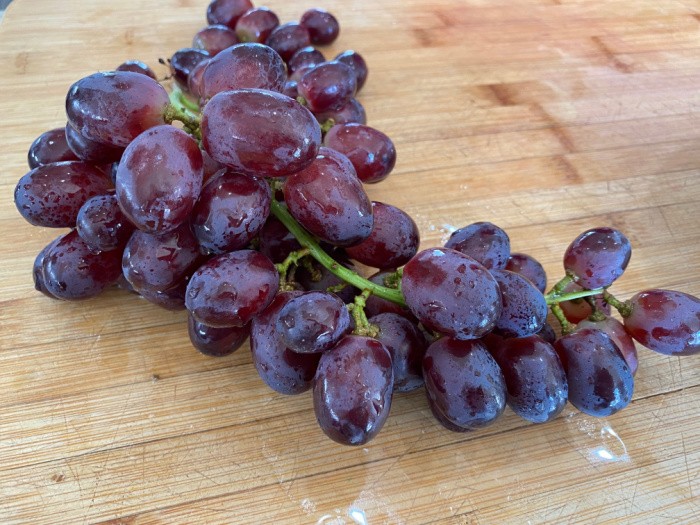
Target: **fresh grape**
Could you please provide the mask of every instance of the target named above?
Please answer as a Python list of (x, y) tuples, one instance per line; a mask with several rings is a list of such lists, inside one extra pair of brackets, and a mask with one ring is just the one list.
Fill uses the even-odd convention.
[(89, 139), (81, 134), (68, 122), (65, 129), (66, 142), (73, 153), (81, 160), (93, 163), (105, 163), (118, 162), (123, 154), (125, 148), (113, 146)]
[(489, 222), (476, 222), (453, 232), (444, 247), (456, 250), (476, 260), (488, 269), (503, 269), (507, 264), (510, 254), (510, 240), (504, 230)]
[(380, 430), (388, 417), (392, 400), (393, 378), (392, 364), (389, 352), (383, 344), (375, 339), (358, 336), (347, 336), (333, 349), (322, 354), (314, 380), (313, 395), (314, 409), (318, 423), (325, 434), (336, 442), (347, 445), (363, 445), (373, 438)]
[(134, 227), (128, 220), (121, 210), (116, 197), (113, 193), (98, 195), (87, 200), (79, 210), (76, 222), (78, 233), (89, 246), (96, 250), (108, 251), (123, 248), (132, 234)]
[(275, 50), (282, 58), (286, 62), (300, 49), (309, 46), (311, 42), (309, 33), (307, 29), (295, 22), (291, 22), (276, 27), (269, 35), (264, 43)]
[(334, 124), (347, 124), (349, 123), (366, 124), (366, 113), (364, 108), (358, 100), (352, 97), (346, 104), (339, 109), (316, 113), (315, 115), (318, 121), (322, 124), (324, 124), (330, 120), (332, 120)]
[(621, 352), (627, 363), (633, 376), (635, 375), (638, 367), (638, 359), (636, 347), (632, 338), (625, 329), (624, 325), (614, 318), (607, 316), (604, 320), (600, 321), (583, 320), (577, 325), (577, 329), (588, 328), (594, 328), (605, 332), (613, 341)]
[(190, 314), (188, 317), (188, 332), (190, 340), (195, 349), (205, 355), (213, 357), (220, 357), (229, 355), (241, 347), (248, 337), (250, 332), (250, 325), (246, 325), (242, 327), (236, 327), (218, 328), (210, 327), (198, 322)]
[(199, 195), (203, 177), (203, 164), (202, 155), (196, 141), (185, 132), (169, 125), (164, 125), (148, 130), (135, 139), (125, 151), (117, 171), (116, 194), (122, 209), (133, 224), (144, 231), (155, 233), (163, 233), (175, 229), (187, 219)]
[(230, 28), (224, 25), (209, 25), (196, 33), (193, 39), (192, 47), (198, 49), (206, 50), (210, 57), (214, 57), (223, 50), (236, 44), (239, 42), (235, 32)]
[(299, 95), (304, 98), (310, 110), (314, 112), (322, 112), (342, 108), (356, 93), (356, 79), (351, 68), (344, 63), (332, 61), (334, 62), (326, 62), (314, 67), (298, 80)]
[(268, 257), (274, 263), (280, 263), (285, 260), (288, 254), (293, 251), (299, 250), (301, 246), (291, 232), (277, 219), (273, 216), (269, 216), (266, 222), (260, 231), (258, 236), (259, 242), (259, 251)]
[(491, 273), (498, 283), (500, 289), (502, 308), (501, 313), (496, 323), (496, 327), (502, 334), (512, 337), (524, 337), (538, 333), (543, 327), (546, 321), (548, 310), (546, 300), (540, 291), (526, 278), (519, 274), (505, 270), (492, 270)]
[(138, 290), (140, 296), (149, 302), (167, 310), (172, 311), (180, 311), (185, 309), (185, 298), (188, 279), (184, 278), (172, 287), (166, 290), (154, 290), (146, 288)]
[(649, 349), (667, 355), (692, 355), (700, 352), (700, 299), (686, 293), (668, 290), (654, 289), (637, 293), (630, 301), (631, 313), (624, 318), (624, 325), (628, 333), (636, 340)]
[(238, 38), (241, 42), (251, 42), (264, 43), (276, 27), (279, 26), (279, 19), (275, 13), (266, 7), (256, 7), (245, 12), (237, 21), (235, 27), (235, 31)]
[(261, 253), (251, 250), (242, 250), (216, 256), (204, 264), (192, 275), (187, 288), (186, 307), (196, 320), (204, 324), (214, 327), (243, 326), (268, 306), (277, 292), (279, 284), (279, 276), (272, 262)]
[(315, 44), (324, 45), (332, 43), (338, 36), (340, 28), (337, 19), (331, 13), (319, 8), (313, 8), (304, 12), (300, 20), (300, 25), (304, 26), (309, 32), (311, 42)]
[(156, 74), (148, 65), (143, 62), (139, 60), (128, 60), (120, 64), (116, 69), (116, 71), (125, 71), (137, 73), (145, 75), (153, 79), (153, 80), (157, 80)]
[(609, 286), (622, 275), (631, 257), (631, 245), (626, 236), (619, 231), (612, 228), (602, 227), (588, 230), (577, 237), (568, 247), (564, 256), (564, 265), (567, 275), (571, 275), (578, 284), (587, 289), (595, 289)]
[(293, 80), (287, 80), (283, 88), (282, 93), (286, 96), (295, 99), (298, 97), (298, 86), (297, 81)]
[(402, 280), (402, 289), (406, 302), (413, 313), (426, 327), (460, 339), (476, 339), (486, 334), (494, 328), (502, 309), (499, 287), (496, 281), (486, 268), (473, 259), (457, 251), (444, 248), (435, 248), (421, 251), (405, 265)]
[(347, 65), (352, 69), (356, 79), (356, 91), (359, 92), (365, 83), (368, 75), (368, 68), (364, 59), (360, 54), (353, 50), (346, 50), (335, 57), (335, 61), (341, 62)]
[(197, 99), (203, 98), (203, 80), (204, 72), (210, 63), (210, 59), (208, 59), (200, 62), (193, 68), (188, 77), (187, 84), (187, 90), (191, 96)]
[(522, 275), (528, 279), (540, 292), (544, 294), (546, 289), (547, 281), (546, 273), (542, 265), (535, 259), (531, 256), (521, 253), (512, 253), (508, 259), (505, 269)]
[(211, 25), (221, 24), (233, 29), (241, 16), (253, 7), (251, 0), (212, 0), (207, 9), (207, 22)]
[(312, 163), (316, 157), (321, 141), (320, 127), (311, 113), (297, 102), (281, 94), (262, 90), (239, 90), (217, 94), (208, 102), (203, 111), (201, 127), (204, 147), (214, 160), (244, 174), (272, 177), (286, 176), (303, 169)]
[(70, 148), (67, 143), (65, 128), (57, 128), (45, 132), (35, 139), (31, 145), (28, 152), (28, 163), (31, 170), (39, 166), (59, 162), (80, 160)]
[(356, 169), (358, 177), (365, 183), (376, 183), (386, 178), (394, 168), (396, 161), (396, 151), (393, 143), (390, 138), (378, 130), (362, 124), (349, 123), (336, 125), (329, 130), (324, 139), (324, 145), (345, 154)]
[(323, 54), (312, 46), (307, 46), (297, 51), (290, 59), (288, 63), (289, 70), (293, 73), (300, 68), (306, 66), (316, 66), (325, 62), (325, 58)]
[(189, 76), (193, 69), (202, 61), (210, 59), (211, 55), (204, 49), (184, 48), (175, 52), (169, 61), (170, 71), (173, 78), (182, 89), (187, 89), (187, 84)]
[(537, 334), (541, 338), (548, 343), (553, 345), (557, 338), (557, 334), (549, 323), (545, 323), (543, 327)]

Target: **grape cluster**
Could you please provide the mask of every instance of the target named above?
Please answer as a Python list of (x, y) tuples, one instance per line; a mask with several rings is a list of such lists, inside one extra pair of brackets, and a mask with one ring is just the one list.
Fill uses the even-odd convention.
[[(491, 424), (508, 406), (524, 419), (541, 424), (556, 417), (568, 402), (587, 414), (606, 417), (631, 402), (637, 362), (636, 342), (665, 355), (688, 355), (700, 352), (700, 299), (678, 291), (645, 290), (623, 303), (607, 289), (626, 269), (632, 251), (627, 237), (613, 228), (594, 228), (576, 237), (563, 256), (565, 276), (545, 295), (547, 277), (541, 264), (529, 255), (511, 252), (508, 234), (493, 224), (481, 221), (455, 231), (444, 246), (421, 250), (418, 227), (407, 213), (389, 204), (371, 201), (364, 187), (388, 177), (397, 159), (391, 138), (366, 124), (365, 110), (355, 96), (367, 80), (368, 67), (359, 52), (345, 51), (329, 62), (315, 46), (333, 42), (340, 32), (337, 20), (323, 9), (310, 9), (296, 22), (281, 25), (276, 13), (245, 0), (213, 0), (207, 10), (208, 25), (194, 36), (192, 47), (176, 51), (168, 61), (174, 90), (169, 94), (146, 64), (131, 59), (112, 71), (88, 75), (71, 86), (66, 97), (67, 126), (45, 132), (28, 149), (29, 172), (16, 184), (15, 203), (22, 216), (33, 225), (72, 229), (46, 246), (34, 261), (35, 288), (49, 297), (67, 300), (90, 299), (112, 285), (121, 286), (164, 308), (188, 311), (188, 333), (194, 348), (211, 357), (231, 354), (249, 338), (253, 363), (263, 381), (277, 392), (291, 396), (313, 388), (313, 405), (320, 427), (332, 440), (358, 446), (375, 436), (386, 421), (394, 394), (424, 387), (432, 414), (447, 429), (464, 432)], [(378, 269), (374, 276), (360, 277), (353, 262)], [(549, 309), (561, 327), (559, 338), (547, 321)], [(623, 323), (611, 316), (611, 307), (620, 312)]]

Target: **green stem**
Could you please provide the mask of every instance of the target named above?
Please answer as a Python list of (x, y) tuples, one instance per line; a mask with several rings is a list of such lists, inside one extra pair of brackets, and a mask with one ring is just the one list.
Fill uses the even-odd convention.
[[(170, 94), (170, 98), (171, 102), (176, 104), (184, 108), (194, 115), (191, 116), (200, 116), (200, 109), (199, 105), (194, 102), (175, 84), (172, 91)], [(173, 98), (176, 100), (173, 102)]]
[(567, 275), (558, 282), (555, 285), (545, 297), (553, 296), (557, 296), (561, 294), (565, 287), (573, 281), (573, 277)]
[(302, 227), (289, 213), (284, 205), (274, 199), (271, 204), (271, 211), (295, 237), (301, 245), (309, 249), (310, 255), (331, 272), (344, 281), (362, 290), (367, 290), (377, 296), (405, 307), (406, 304), (402, 294), (399, 290), (389, 288), (376, 284), (360, 276), (355, 272), (344, 267), (336, 261), (321, 248), (315, 238)]
[(168, 124), (174, 121), (178, 121), (183, 123), (184, 130), (197, 139), (201, 141), (200, 118), (199, 114), (193, 112), (185, 105), (182, 93), (177, 87), (169, 94), (170, 103), (166, 108), (163, 115), (164, 119)]
[(303, 247), (302, 249), (290, 252), (283, 262), (274, 265), (280, 275), (280, 290), (288, 290), (293, 288), (289, 283), (293, 278), (293, 271), (290, 272), (290, 268), (296, 268), (300, 260), (309, 254), (309, 250)]
[(602, 288), (591, 290), (584, 290), (562, 294), (557, 294), (554, 289), (544, 296), (548, 305), (553, 305), (562, 302), (602, 294), (607, 291)]
[(574, 331), (575, 326), (567, 320), (565, 315), (561, 307), (557, 304), (551, 304), (550, 308), (552, 312), (557, 319), (562, 329), (562, 334), (565, 335), (570, 333)]
[(586, 300), (590, 306), (592, 311), (591, 315), (587, 318), (591, 321), (595, 322), (599, 322), (604, 321), (608, 316), (599, 308), (596, 299), (592, 296), (588, 296), (590, 297), (586, 297)]
[(363, 290), (363, 292), (355, 297), (353, 304), (349, 305), (351, 313), (355, 322), (355, 329), (353, 333), (356, 335), (371, 337), (375, 337), (378, 335), (379, 331), (378, 327), (369, 323), (368, 319), (364, 310), (367, 300), (372, 293), (368, 290)]
[(632, 309), (630, 303), (621, 301), (616, 298), (606, 290), (604, 290), (603, 297), (605, 301), (617, 310), (623, 318), (629, 317), (632, 313)]

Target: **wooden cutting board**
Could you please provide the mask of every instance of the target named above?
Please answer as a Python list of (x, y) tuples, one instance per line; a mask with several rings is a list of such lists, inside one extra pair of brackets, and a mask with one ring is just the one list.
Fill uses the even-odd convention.
[[(290, 398), (273, 393), (257, 378), (247, 346), (226, 359), (205, 358), (188, 345), (184, 313), (170, 313), (115, 289), (94, 300), (71, 304), (48, 300), (33, 290), (30, 268), (35, 254), (59, 232), (32, 227), (20, 218), (11, 199), (16, 182), (26, 171), (26, 148), (42, 131), (65, 124), (63, 101), (69, 84), (81, 77), (136, 57), (165, 74), (157, 61), (190, 44), (192, 35), (203, 25), (206, 0), (164, 0), (155, 2), (83, 0), (14, 0), (0, 25), (0, 254), (0, 328), (0, 523), (100, 523), (122, 524), (189, 523), (457, 524), (518, 523), (700, 523), (700, 357), (669, 358), (641, 349), (633, 403), (625, 410), (606, 419), (593, 419), (570, 408), (544, 427), (525, 423), (509, 411), (491, 427), (462, 435), (442, 429), (431, 417), (422, 391), (396, 396), (389, 421), (378, 437), (362, 449), (335, 445), (316, 427), (309, 393)], [(441, 244), (454, 228), (486, 219), (508, 229), (514, 250), (530, 253), (544, 263), (552, 283), (562, 275), (561, 253), (577, 234), (599, 224), (623, 229), (635, 246), (630, 267), (613, 289), (623, 299), (644, 288), (665, 287), (700, 295), (700, 5), (674, 0), (519, 0), (359, 1), (322, 0), (317, 3), (338, 15), (342, 28), (339, 40), (324, 52), (329, 57), (351, 47), (366, 57), (371, 75), (360, 97), (371, 124), (393, 137), (400, 156), (393, 176), (368, 190), (371, 197), (406, 209), (420, 225), (423, 248)], [(284, 21), (295, 20), (315, 2), (273, 0), (268, 3)]]

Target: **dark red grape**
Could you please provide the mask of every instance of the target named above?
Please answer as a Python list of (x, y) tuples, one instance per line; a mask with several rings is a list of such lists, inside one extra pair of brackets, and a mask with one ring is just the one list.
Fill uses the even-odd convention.
[(203, 185), (205, 184), (215, 176), (222, 172), (226, 168), (217, 162), (203, 149), (199, 151), (201, 151), (203, 162)]
[(14, 193), (15, 205), (22, 216), (33, 225), (48, 227), (74, 227), (81, 207), (90, 197), (107, 193), (113, 187), (110, 179), (104, 172), (95, 166), (78, 161), (66, 161), (37, 167), (26, 174), (19, 180)]
[(253, 8), (253, 3), (249, 0), (212, 0), (207, 9), (207, 22), (211, 25), (220, 24), (225, 25), (233, 29), (238, 19), (247, 11)]
[(118, 147), (92, 140), (82, 135), (68, 122), (65, 128), (66, 143), (75, 155), (82, 160), (93, 163), (107, 163), (119, 161), (124, 152), (124, 148)]
[(286, 179), (284, 187), (284, 197), (290, 212), (306, 229), (321, 239), (334, 245), (346, 246), (358, 243), (369, 237), (372, 231), (373, 219), (371, 203), (350, 162), (341, 154), (327, 148), (321, 148), (314, 162), (308, 167)]
[(576, 282), (586, 289), (593, 289), (610, 286), (614, 281), (622, 275), (631, 257), (631, 245), (626, 236), (619, 231), (611, 228), (603, 227), (589, 230), (578, 236), (568, 247), (564, 256), (564, 267), (568, 275), (572, 276)]
[(266, 7), (256, 7), (245, 12), (237, 21), (235, 27), (235, 31), (238, 38), (241, 42), (251, 42), (264, 43), (272, 32), (279, 24), (279, 19), (273, 11)]
[(526, 278), (519, 274), (505, 270), (492, 270), (491, 273), (498, 283), (500, 289), (502, 308), (501, 313), (496, 323), (496, 328), (504, 335), (511, 337), (524, 337), (538, 333), (546, 322), (548, 307), (545, 299), (541, 292)]
[(250, 324), (240, 327), (214, 328), (198, 322), (190, 314), (188, 317), (188, 332), (191, 343), (198, 351), (205, 355), (213, 357), (220, 357), (229, 355), (241, 347), (248, 338), (250, 331)]
[(327, 133), (324, 139), (324, 145), (346, 155), (356, 169), (358, 177), (365, 183), (376, 183), (386, 178), (395, 166), (396, 158), (396, 151), (393, 143), (390, 138), (383, 133), (373, 128), (361, 124), (348, 123), (333, 126)]
[(304, 26), (308, 30), (312, 44), (326, 45), (332, 43), (338, 36), (340, 28), (337, 19), (331, 13), (319, 8), (313, 8), (304, 12), (300, 20), (300, 25)]
[(196, 141), (185, 132), (169, 125), (155, 127), (145, 132), (133, 141), (126, 150), (119, 164), (117, 175), (116, 194), (122, 209), (128, 218), (141, 230), (153, 233), (162, 233), (175, 229), (188, 218), (200, 193), (203, 176), (203, 164), (202, 155)]
[(547, 280), (546, 273), (542, 265), (535, 259), (531, 256), (521, 253), (512, 253), (508, 259), (505, 269), (522, 275), (528, 279), (540, 292), (544, 294), (546, 290)]
[[(308, 260), (308, 267), (304, 265), (297, 268), (295, 274), (295, 279), (306, 291), (326, 291), (332, 287), (335, 294), (339, 296), (344, 303), (350, 303), (359, 292), (355, 287), (346, 283), (314, 260)], [(356, 271), (354, 267), (343, 250), (339, 249), (334, 250), (330, 249), (325, 250), (341, 265), (351, 270)], [(337, 287), (344, 284), (345, 286), (338, 290)]]
[(632, 372), (619, 349), (607, 334), (597, 329), (585, 328), (561, 337), (554, 345), (567, 375), (569, 391), (569, 400), (577, 409), (591, 416), (602, 417), (611, 415), (625, 407), (632, 399), (634, 383)]
[(321, 124), (325, 124), (327, 121), (332, 120), (334, 124), (347, 124), (349, 123), (366, 124), (366, 113), (363, 106), (355, 98), (351, 98), (344, 106), (339, 109), (316, 113), (315, 115), (317, 119)]
[(80, 209), (77, 218), (76, 224), (78, 232), (85, 242), (95, 250), (106, 251), (123, 248), (132, 234), (134, 227), (122, 212), (115, 195), (112, 193), (93, 197), (87, 200)]
[(318, 423), (325, 434), (336, 442), (347, 445), (363, 445), (376, 436), (386, 421), (391, 406), (393, 383), (393, 374), (390, 353), (382, 343), (372, 338), (356, 336), (347, 336), (333, 349), (322, 354), (314, 380), (313, 395), (314, 409)]
[(351, 50), (346, 50), (335, 57), (335, 61), (344, 63), (352, 69), (356, 79), (356, 91), (359, 92), (365, 83), (368, 75), (368, 67), (363, 57), (355, 51)]
[(279, 276), (273, 264), (267, 257), (253, 250), (241, 250), (214, 257), (200, 267), (192, 276), (187, 288), (186, 307), (196, 320), (204, 324), (214, 327), (243, 326), (268, 306), (277, 292), (279, 285)]
[(224, 25), (210, 25), (197, 32), (193, 38), (192, 48), (205, 50), (212, 58), (223, 50), (236, 44), (239, 42), (235, 32), (230, 28)]
[(323, 54), (312, 46), (307, 46), (297, 51), (290, 59), (288, 63), (289, 70), (293, 73), (298, 69), (304, 66), (316, 66), (325, 62), (325, 58)]
[(269, 216), (266, 222), (260, 231), (258, 236), (259, 240), (259, 251), (268, 257), (275, 263), (280, 263), (285, 260), (288, 254), (293, 251), (299, 250), (301, 246), (296, 239), (283, 224), (273, 216)]
[(186, 288), (189, 280), (185, 277), (172, 287), (166, 290), (154, 290), (146, 288), (140, 289), (136, 292), (143, 298), (149, 302), (170, 311), (180, 311), (185, 309), (185, 302)]
[(287, 395), (299, 394), (311, 388), (321, 354), (304, 354), (292, 351), (285, 346), (279, 334), (276, 330), (276, 323), (279, 312), (290, 300), (298, 296), (303, 292), (282, 292), (277, 295), (269, 306), (251, 321), (250, 343), (253, 362), (259, 375), (268, 386), (279, 393)]
[[(567, 320), (575, 324), (589, 317), (593, 312), (591, 305), (585, 298), (581, 298), (572, 300), (559, 302), (559, 305), (564, 313)], [(607, 315), (611, 313), (610, 306), (602, 299), (602, 295), (592, 296), (597, 308)], [(573, 293), (583, 291), (582, 287), (575, 283), (571, 282), (563, 288), (562, 293)]]
[(484, 427), (494, 422), (505, 411), (506, 401), (506, 386), (501, 370), (482, 342), (478, 341), (461, 341), (446, 336), (429, 345), (423, 360), (423, 373), (426, 391), (429, 401), (436, 411), (452, 424), (462, 429), (473, 430)]
[(313, 64), (306, 64), (300, 66), (293, 71), (289, 76), (288, 80), (292, 80), (297, 82), (297, 93), (298, 91), (298, 84), (302, 77), (307, 73), (312, 70), (317, 66)]
[(57, 128), (45, 132), (35, 139), (31, 145), (28, 152), (28, 163), (31, 170), (39, 166), (58, 162), (80, 160), (67, 144), (65, 128)]
[(189, 74), (187, 82), (187, 88), (190, 95), (195, 98), (199, 99), (203, 98), (203, 80), (204, 72), (211, 60), (207, 59), (198, 63)]
[(692, 355), (700, 352), (700, 299), (686, 293), (668, 290), (654, 289), (638, 293), (630, 299), (631, 314), (624, 318), (624, 325), (628, 333), (636, 340), (649, 349), (667, 355)]
[(204, 49), (184, 48), (175, 52), (169, 60), (170, 71), (173, 78), (181, 88), (186, 90), (188, 85), (188, 79), (191, 72), (200, 62), (210, 59), (211, 55)]
[(203, 111), (201, 127), (204, 147), (214, 160), (245, 174), (272, 177), (286, 176), (303, 169), (312, 163), (317, 155), (321, 140), (320, 127), (311, 113), (297, 102), (281, 94), (269, 91), (249, 89), (218, 93), (208, 102)]
[(420, 240), (417, 226), (411, 217), (399, 208), (379, 202), (372, 202), (374, 222), (372, 231), (368, 238), (356, 245), (346, 248), (347, 255), (363, 264), (380, 269), (395, 268), (403, 265), (411, 259), (417, 252)]
[(391, 354), (394, 379), (394, 391), (407, 392), (421, 387), (424, 383), (422, 372), (422, 361), (428, 346), (428, 342), (423, 334), (414, 323), (400, 315), (392, 313), (384, 313), (369, 318), (369, 323), (376, 326), (380, 331), (376, 338), (385, 345)]
[(122, 265), (123, 274), (132, 286), (139, 292), (143, 290), (156, 291), (164, 291), (173, 287), (196, 269), (203, 260), (197, 240), (192, 233), (187, 222), (173, 231), (161, 234), (151, 234), (141, 231), (134, 231), (123, 252)]
[(541, 338), (548, 343), (553, 345), (557, 338), (557, 334), (549, 323), (545, 323), (543, 327), (537, 334)]
[(314, 67), (298, 80), (299, 95), (304, 98), (310, 110), (314, 112), (322, 112), (342, 108), (356, 94), (356, 80), (351, 68), (345, 64), (333, 61), (324, 63)]
[(475, 339), (481, 337), (493, 329), (501, 313), (501, 298), (498, 284), (486, 268), (473, 259), (457, 251), (444, 248), (435, 248), (421, 251), (405, 265), (402, 280), (402, 289), (406, 302), (413, 313), (426, 327), (460, 339)]
[(224, 50), (211, 60), (203, 74), (202, 81), (202, 95), (204, 99), (209, 99), (218, 93), (246, 88), (267, 90), (281, 92), (287, 79), (285, 64), (277, 53), (267, 46), (256, 43), (244, 43), (232, 46)]
[(57, 299), (48, 290), (45, 283), (44, 268), (44, 260), (52, 248), (61, 240), (63, 235), (52, 241), (42, 249), (36, 257), (33, 264), (33, 280), (35, 289), (50, 298)]
[(128, 60), (120, 64), (116, 69), (116, 71), (125, 71), (137, 73), (145, 75), (153, 79), (153, 80), (157, 80), (156, 74), (148, 65), (143, 62), (139, 60)]
[(277, 52), (286, 63), (299, 49), (309, 46), (311, 43), (309, 32), (306, 28), (294, 22), (290, 22), (276, 27), (269, 35), (264, 44), (269, 46)]
[(507, 404), (517, 415), (531, 422), (544, 423), (554, 419), (565, 407), (568, 397), (568, 385), (565, 372), (553, 347), (538, 336), (533, 335), (528, 337), (503, 339), (501, 344), (489, 346), (489, 351), (498, 364), (503, 374), (507, 390)]
[(145, 130), (165, 123), (164, 112), (169, 103), (168, 93), (159, 83), (145, 75), (131, 72), (104, 72), (94, 74), (84, 78), (73, 84), (68, 92), (66, 100), (66, 110), (70, 124), (82, 135), (94, 141), (120, 147), (125, 147)]
[[(400, 315), (412, 321), (418, 321), (408, 308), (405, 308), (391, 301), (384, 299), (372, 294), (366, 299), (365, 312), (368, 317), (372, 317), (384, 313), (392, 313)], [(382, 286), (387, 286), (385, 279), (387, 276), (394, 273), (395, 269), (391, 269), (378, 272), (372, 275), (367, 279)]]
[(577, 329), (590, 328), (594, 328), (605, 332), (613, 341), (621, 352), (627, 363), (633, 376), (635, 375), (638, 367), (638, 359), (636, 347), (632, 338), (625, 329), (624, 325), (614, 318), (607, 316), (604, 320), (600, 321), (583, 320), (577, 325)]
[(287, 80), (283, 88), (282, 92), (284, 95), (294, 99), (296, 99), (298, 95), (298, 88), (297, 81), (293, 80)]
[(43, 268), (44, 286), (51, 295), (59, 299), (70, 300), (84, 299), (96, 296), (108, 287), (116, 282), (121, 274), (121, 254), (118, 250), (105, 252), (94, 252), (79, 236), (76, 230), (72, 231), (58, 239), (49, 249), (43, 260)]
[(510, 240), (504, 230), (489, 222), (477, 222), (457, 230), (453, 233), (444, 246), (456, 250), (476, 260), (488, 269), (503, 269), (507, 264), (510, 254)]
[(269, 214), (271, 195), (270, 188), (264, 180), (226, 170), (213, 178), (204, 187), (192, 213), (192, 229), (201, 246), (209, 252), (217, 254), (232, 251), (246, 247), (262, 228)]

